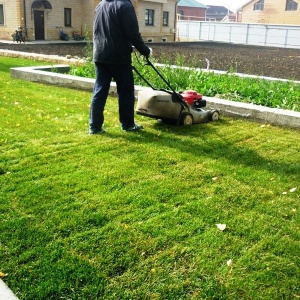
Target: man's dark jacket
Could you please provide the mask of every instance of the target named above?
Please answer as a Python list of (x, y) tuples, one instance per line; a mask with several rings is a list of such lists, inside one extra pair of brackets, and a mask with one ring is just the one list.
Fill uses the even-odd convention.
[(96, 8), (94, 23), (93, 54), (94, 62), (97, 62), (111, 64), (126, 64), (131, 62), (132, 45), (143, 55), (148, 56), (151, 50), (147, 47), (142, 39), (139, 29), (138, 23), (134, 8), (132, 4), (129, 0), (102, 0)]

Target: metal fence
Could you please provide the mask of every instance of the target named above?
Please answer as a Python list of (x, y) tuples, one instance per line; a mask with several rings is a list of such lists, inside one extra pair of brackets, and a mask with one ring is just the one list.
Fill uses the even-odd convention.
[(231, 22), (227, 23), (217, 22), (208, 22), (185, 20), (178, 20), (177, 27), (176, 39), (180, 41), (210, 41), (231, 43), (264, 46), (291, 48), (296, 48), (300, 49), (300, 26), (289, 26), (265, 24), (252, 24)]

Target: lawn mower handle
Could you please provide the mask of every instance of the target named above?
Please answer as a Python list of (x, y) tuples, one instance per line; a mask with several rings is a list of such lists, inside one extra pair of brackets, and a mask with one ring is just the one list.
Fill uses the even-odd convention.
[[(174, 90), (170, 84), (157, 69), (150, 60), (149, 57), (150, 56), (145, 56), (146, 64), (144, 65), (148, 65), (152, 67), (153, 69), (159, 76), (163, 81), (169, 88), (179, 101), (183, 107), (183, 108), (187, 108), (188, 106), (181, 95)], [(150, 82), (144, 78), (144, 76), (133, 66), (132, 65), (133, 70), (154, 90), (158, 90), (150, 84)]]
[(146, 65), (147, 65), (151, 66), (154, 70), (159, 76), (166, 84), (170, 89), (172, 92), (177, 94), (177, 93), (172, 87), (170, 84), (162, 75), (153, 64), (150, 60), (148, 55), (147, 57), (146, 55), (145, 60), (146, 58)]

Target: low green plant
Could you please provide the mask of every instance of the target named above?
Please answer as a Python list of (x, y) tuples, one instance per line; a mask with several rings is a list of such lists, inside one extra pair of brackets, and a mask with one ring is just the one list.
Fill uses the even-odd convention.
[[(180, 91), (188, 89), (192, 89), (200, 92), (205, 96), (222, 98), (230, 100), (256, 104), (274, 108), (279, 108), (300, 111), (300, 84), (290, 81), (286, 82), (265, 80), (267, 79), (240, 77), (231, 73), (225, 74), (218, 74), (211, 72), (210, 73), (192, 68), (190, 69), (185, 68), (184, 63), (175, 69), (172, 65), (167, 65), (163, 67), (159, 67), (159, 71), (167, 78), (174, 89)], [(134, 64), (139, 71), (155, 86), (161, 88), (168, 88), (155, 73), (148, 67), (135, 61)], [(145, 84), (135, 73), (135, 82), (139, 85), (145, 85)]]
[(86, 30), (85, 37), (86, 45), (84, 49), (85, 59), (85, 64), (82, 66), (74, 66), (70, 69), (69, 74), (72, 75), (77, 76), (90, 78), (94, 78), (95, 76), (95, 69), (93, 61), (93, 46), (92, 42), (89, 37), (88, 33)]
[[(300, 111), (300, 84), (292, 81), (285, 82), (277, 81), (273, 81), (257, 78), (240, 77), (229, 72), (228, 74), (219, 74), (198, 70), (194, 68), (188, 69), (184, 67), (193, 65), (192, 61), (187, 62), (185, 58), (178, 56), (175, 61), (177, 69), (168, 60), (164, 60), (164, 67), (158, 67), (159, 70), (175, 90), (180, 91), (188, 89), (196, 90), (206, 96), (224, 98), (230, 100), (250, 103), (275, 108), (279, 108), (297, 111)], [(158, 88), (169, 88), (157, 75), (151, 68), (147, 67), (142, 58), (137, 58), (135, 55), (132, 62), (137, 69), (152, 85)], [(89, 60), (83, 67), (73, 67), (71, 73), (78, 76), (95, 78), (94, 64)], [(135, 73), (135, 83), (142, 86), (147, 84)]]
[(161, 124), (152, 119), (136, 116), (136, 120), (146, 128), (140, 133), (121, 132), (119, 124), (117, 99), (109, 97), (105, 112), (105, 126), (107, 134), (89, 137), (87, 128), (91, 93), (14, 79), (9, 77), (9, 67), (31, 65), (36, 62), (14, 59), (2, 58), (0, 62), (0, 187), (0, 204), (1, 226), (0, 242), (1, 272), (9, 274), (3, 279), (20, 300), (89, 299), (262, 299), (278, 300), (299, 298), (300, 263), (299, 258), (300, 225), (299, 176), (300, 170), (299, 131), (236, 119), (222, 117), (218, 122), (182, 127)]

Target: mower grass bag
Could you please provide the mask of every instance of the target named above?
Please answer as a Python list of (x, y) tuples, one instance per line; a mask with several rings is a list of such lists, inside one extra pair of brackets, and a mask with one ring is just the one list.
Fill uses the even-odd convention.
[(154, 70), (170, 89), (170, 91), (165, 89), (156, 89), (144, 78), (137, 69), (133, 65), (133, 70), (153, 89), (146, 89), (138, 92), (138, 101), (136, 111), (137, 114), (156, 119), (162, 120), (163, 122), (174, 123), (181, 125), (189, 125), (203, 123), (210, 121), (214, 121), (219, 119), (219, 111), (215, 110), (205, 110), (202, 108), (206, 106), (206, 100), (202, 99), (202, 95), (192, 90), (187, 90), (179, 93), (174, 90), (166, 79), (161, 74), (150, 61), (148, 57), (146, 59), (146, 65), (151, 66)]
[[(219, 112), (215, 110), (204, 110), (201, 108), (206, 106), (206, 101), (202, 99), (197, 99), (191, 104), (191, 100), (185, 101), (181, 94), (169, 92), (164, 90), (153, 90), (149, 89), (138, 92), (138, 99), (136, 111), (137, 114), (160, 120), (167, 123), (183, 125), (189, 125), (203, 123), (218, 120), (219, 116)], [(193, 91), (188, 91), (195, 94), (200, 95)]]

